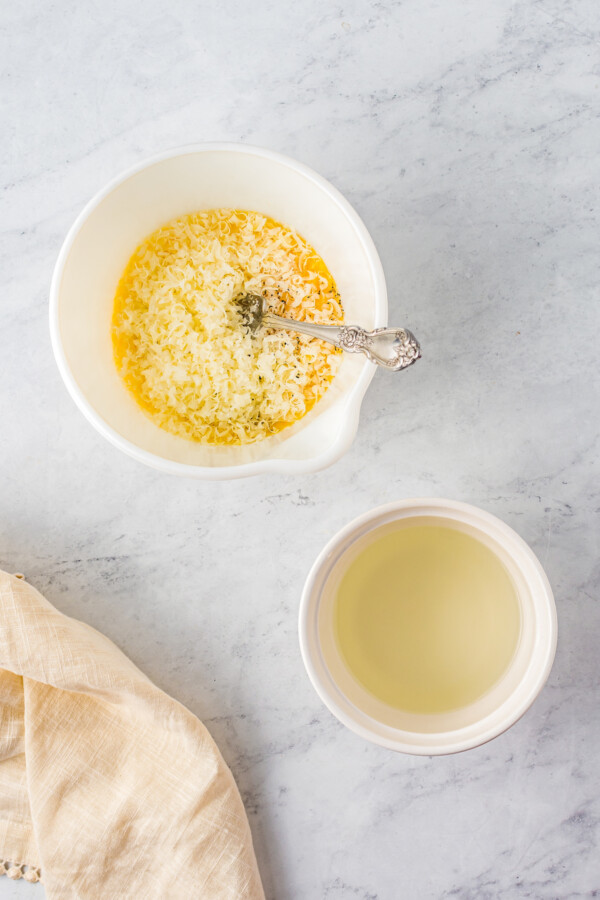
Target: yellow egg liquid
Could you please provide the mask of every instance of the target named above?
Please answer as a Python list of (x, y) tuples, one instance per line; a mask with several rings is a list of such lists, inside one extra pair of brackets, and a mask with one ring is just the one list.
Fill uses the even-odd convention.
[(489, 691), (505, 672), (515, 654), (520, 632), (519, 602), (513, 581), (499, 558), (480, 541), (454, 528), (428, 524), (394, 528), (385, 527), (358, 552), (340, 581), (334, 603), (334, 633), (339, 652), (351, 674), (367, 691), (388, 705), (410, 713), (440, 714), (468, 706)]
[(177, 436), (207, 444), (238, 445), (263, 440), (294, 424), (311, 410), (328, 389), (338, 369), (342, 352), (323, 342), (294, 332), (261, 330), (251, 336), (242, 326), (235, 300), (250, 292), (263, 296), (270, 311), (296, 320), (339, 325), (344, 317), (336, 284), (324, 261), (301, 235), (261, 213), (237, 209), (212, 209), (174, 219), (147, 237), (133, 254), (118, 285), (113, 305), (112, 336), (115, 364), (129, 392), (154, 423)]

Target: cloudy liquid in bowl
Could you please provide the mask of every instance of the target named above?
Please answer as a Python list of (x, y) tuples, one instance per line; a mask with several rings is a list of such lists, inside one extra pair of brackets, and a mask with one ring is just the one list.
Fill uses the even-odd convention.
[(416, 525), (378, 528), (350, 563), (338, 586), (334, 607), (334, 632), (339, 653), (351, 674), (367, 691), (389, 706), (411, 713), (439, 714), (467, 706), (486, 694), (500, 679), (514, 656), (520, 633), (519, 601), (513, 581), (499, 558), (485, 545), (470, 535), (449, 526)]

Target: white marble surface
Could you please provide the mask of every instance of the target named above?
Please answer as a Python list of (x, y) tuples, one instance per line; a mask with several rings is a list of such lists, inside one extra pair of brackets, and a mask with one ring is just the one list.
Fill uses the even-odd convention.
[[(149, 0), (73, 3), (5, 4), (0, 25), (2, 89), (0, 356), (0, 567), (22, 572), (60, 608), (106, 632), (161, 686), (205, 719), (231, 767), (246, 801), (268, 900), (388, 900), (594, 897), (600, 887), (599, 712), (598, 418), (599, 62), (600, 11), (596, 0), (432, 0), (320, 2)], [(292, 154), (332, 180), (361, 212), (380, 250), (390, 289), (391, 319), (411, 326), (422, 340), (425, 358), (399, 378), (378, 374), (368, 393), (357, 441), (344, 460), (319, 475), (210, 484), (167, 478), (122, 456), (90, 428), (67, 395), (52, 359), (47, 326), (48, 287), (53, 265), (68, 226), (88, 198), (118, 171), (163, 148), (206, 139), (244, 140)], [(538, 552), (556, 592), (560, 632), (557, 658), (548, 685), (530, 712), (511, 731), (478, 750), (445, 759), (410, 758), (371, 746), (344, 729), (321, 705), (304, 675), (297, 644), (296, 616), (303, 578), (324, 541), (350, 518), (387, 499), (437, 494), (476, 503), (506, 519)], [(42, 898), (43, 890), (0, 878), (0, 898)]]

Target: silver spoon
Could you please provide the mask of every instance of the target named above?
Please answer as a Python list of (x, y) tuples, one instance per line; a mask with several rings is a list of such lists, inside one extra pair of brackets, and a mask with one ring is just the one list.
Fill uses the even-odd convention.
[(393, 371), (399, 371), (413, 364), (421, 355), (419, 342), (407, 328), (379, 328), (372, 331), (367, 331), (357, 326), (332, 326), (305, 322), (279, 316), (268, 311), (264, 298), (255, 294), (246, 294), (235, 300), (243, 325), (252, 333), (263, 327), (296, 331), (328, 342), (349, 352), (363, 352), (373, 363)]

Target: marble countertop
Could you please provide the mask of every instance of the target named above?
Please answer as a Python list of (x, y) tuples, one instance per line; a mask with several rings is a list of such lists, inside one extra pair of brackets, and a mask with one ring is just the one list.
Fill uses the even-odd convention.
[[(600, 887), (599, 663), (600, 623), (598, 544), (598, 294), (600, 18), (595, 0), (411, 0), (334, 4), (180, 0), (45, 4), (38, 1), (3, 10), (0, 349), (3, 376), (0, 392), (0, 567), (23, 572), (57, 607), (107, 633), (154, 681), (205, 720), (233, 771), (247, 807), (268, 900), (387, 900), (593, 897)], [(157, 150), (201, 140), (242, 140), (284, 152), (317, 169), (344, 193), (365, 219), (382, 257), (390, 292), (390, 319), (413, 328), (423, 343), (424, 359), (400, 377), (377, 373), (365, 401), (358, 436), (349, 454), (327, 471), (306, 477), (264, 477), (227, 483), (201, 483), (167, 477), (124, 457), (91, 429), (67, 395), (52, 357), (47, 326), (48, 286), (65, 231), (88, 198), (116, 173)], [(370, 745), (342, 727), (321, 704), (304, 674), (297, 643), (297, 612), (303, 579), (323, 543), (350, 518), (390, 499), (429, 495), (464, 499), (497, 514), (517, 530), (537, 552), (555, 589), (559, 620), (559, 650), (548, 684), (529, 713), (507, 733), (477, 750), (446, 758), (411, 758)], [(2, 879), (0, 898), (43, 898), (43, 888)]]

